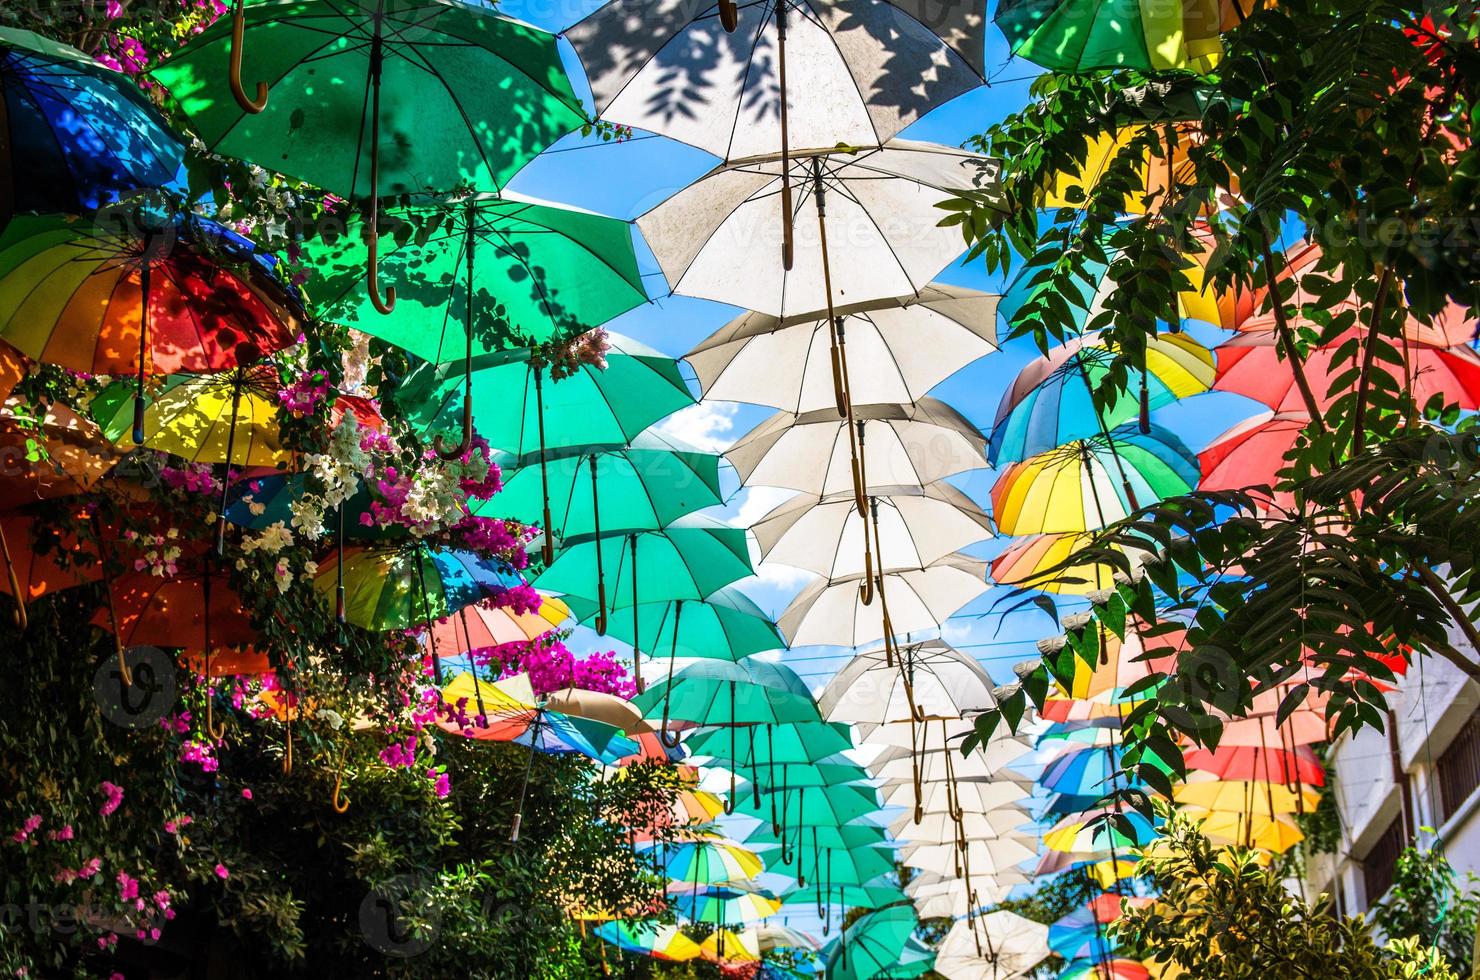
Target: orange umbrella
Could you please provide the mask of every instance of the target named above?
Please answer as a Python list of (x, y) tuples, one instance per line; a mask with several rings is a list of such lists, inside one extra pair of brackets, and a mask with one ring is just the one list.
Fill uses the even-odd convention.
[(483, 648), (533, 640), (555, 628), (570, 617), (569, 609), (558, 599), (545, 596), (537, 613), (516, 613), (506, 608), (499, 608), (480, 603), (466, 607), (434, 623), (432, 630), (433, 648), (439, 656), (448, 657)]
[(39, 418), (31, 414), (29, 407), (17, 398), (11, 398), (0, 409), (0, 482), (0, 511), (8, 511), (29, 503), (87, 492), (109, 471), (122, 455), (111, 446), (97, 425), (60, 403), (52, 403)]
[[(92, 545), (80, 542), (75, 534), (57, 529), (22, 514), (10, 514), (0, 519), (0, 550), (6, 559), (8, 575), (0, 583), (0, 592), (14, 596), (19, 592), (22, 601), (33, 601), (41, 596), (99, 580), (102, 572)], [(91, 556), (91, 561), (77, 561)]]

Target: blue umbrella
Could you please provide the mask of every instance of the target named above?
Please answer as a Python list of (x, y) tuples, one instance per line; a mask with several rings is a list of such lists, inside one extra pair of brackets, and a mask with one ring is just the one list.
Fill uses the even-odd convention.
[(98, 63), (83, 52), (28, 31), (0, 27), (0, 223), (16, 212), (82, 212), (102, 207), (126, 192), (170, 184), (181, 168), (183, 149), (149, 101), (127, 77)]

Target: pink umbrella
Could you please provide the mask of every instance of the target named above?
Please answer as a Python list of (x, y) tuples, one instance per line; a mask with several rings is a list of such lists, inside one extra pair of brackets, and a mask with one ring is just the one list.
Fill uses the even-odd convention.
[(1289, 784), (1297, 782), (1322, 787), (1325, 783), (1325, 773), (1315, 752), (1307, 746), (1297, 746), (1293, 751), (1275, 747), (1265, 748), (1246, 746), (1220, 745), (1216, 750), (1196, 749), (1185, 753), (1185, 760), (1189, 769), (1211, 773), (1221, 779), (1237, 781), (1259, 780)]
[[(1258, 485), (1274, 485), (1278, 480), (1278, 472), (1286, 466), (1285, 456), (1295, 444), (1297, 435), (1309, 424), (1309, 417), (1303, 413), (1265, 411), (1241, 422), (1217, 437), (1198, 457), (1202, 475), (1199, 488), (1205, 490), (1241, 490)], [(1293, 494), (1281, 491), (1267, 497), (1275, 506), (1286, 509), (1293, 506)]]

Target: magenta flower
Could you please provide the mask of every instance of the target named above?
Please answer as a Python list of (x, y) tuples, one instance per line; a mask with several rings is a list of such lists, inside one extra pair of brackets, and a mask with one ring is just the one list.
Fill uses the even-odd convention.
[(229, 870), (222, 864), (218, 863), (215, 867), (214, 872), (218, 878), (224, 880), (229, 877)]
[(105, 780), (99, 784), (98, 790), (104, 794), (104, 802), (99, 809), (99, 815), (106, 817), (115, 812), (121, 804), (124, 794), (123, 789), (114, 783)]

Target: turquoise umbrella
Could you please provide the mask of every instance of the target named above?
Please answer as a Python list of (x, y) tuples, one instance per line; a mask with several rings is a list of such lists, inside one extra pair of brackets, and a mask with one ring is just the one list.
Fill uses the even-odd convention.
[(919, 923), (913, 906), (903, 905), (876, 910), (858, 919), (842, 933), (828, 956), (827, 971), (830, 980), (866, 980), (884, 974), (898, 963)]

